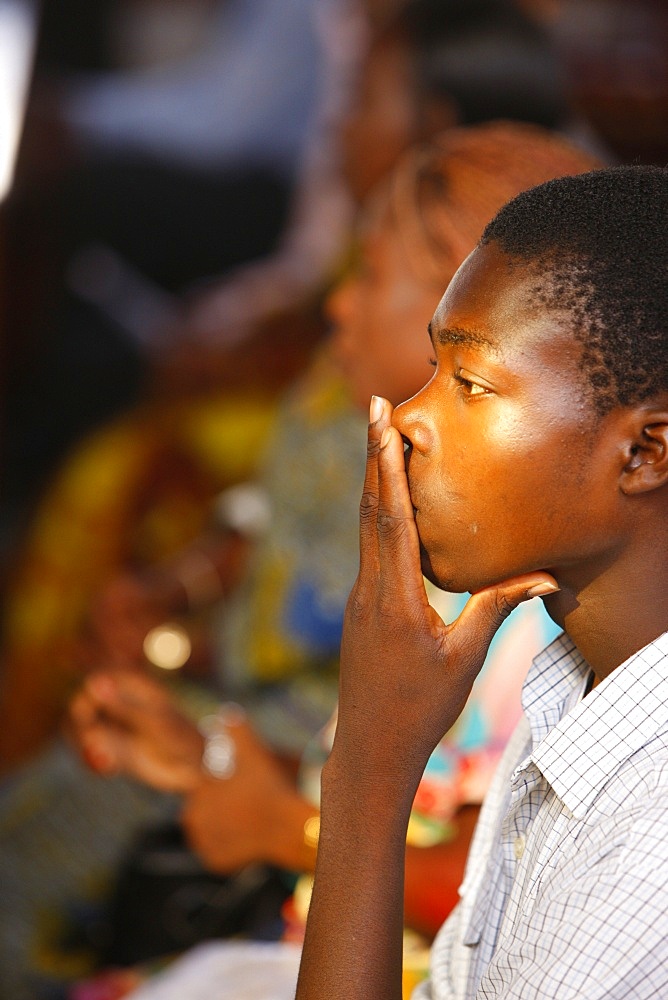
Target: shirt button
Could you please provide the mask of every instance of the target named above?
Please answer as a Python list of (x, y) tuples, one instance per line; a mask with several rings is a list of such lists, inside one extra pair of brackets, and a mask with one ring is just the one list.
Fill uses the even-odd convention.
[(513, 845), (514, 855), (517, 861), (522, 858), (524, 852), (526, 841), (524, 834), (519, 834), (515, 839)]

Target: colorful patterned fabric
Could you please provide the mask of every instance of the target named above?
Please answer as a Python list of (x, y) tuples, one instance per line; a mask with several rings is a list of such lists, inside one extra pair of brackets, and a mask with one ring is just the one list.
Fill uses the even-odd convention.
[(365, 462), (366, 418), (353, 407), (342, 380), (323, 353), (281, 406), (259, 479), (271, 506), (271, 525), (257, 546), (244, 584), (221, 610), (219, 658), (219, 674), (225, 693), (244, 703), (260, 733), (274, 745), (297, 756), (330, 715), (336, 702), (338, 654), (345, 604), (358, 569), (358, 509)]

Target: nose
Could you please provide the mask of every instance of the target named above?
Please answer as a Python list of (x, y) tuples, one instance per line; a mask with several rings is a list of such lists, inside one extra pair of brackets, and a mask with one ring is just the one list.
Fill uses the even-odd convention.
[(408, 462), (413, 452), (426, 454), (430, 448), (433, 438), (433, 431), (430, 424), (429, 413), (427, 406), (429, 386), (425, 386), (420, 392), (394, 409), (392, 419), (392, 423), (401, 433), (404, 443), (406, 461)]

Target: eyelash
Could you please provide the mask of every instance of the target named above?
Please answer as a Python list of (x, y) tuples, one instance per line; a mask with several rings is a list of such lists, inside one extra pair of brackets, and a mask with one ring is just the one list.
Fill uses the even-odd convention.
[[(462, 376), (460, 372), (456, 372), (452, 374), (460, 389), (461, 388), (468, 387), (469, 389), (468, 396), (486, 395), (487, 391), (484, 387)], [(434, 358), (429, 358), (429, 366), (436, 368), (437, 366), (437, 360)], [(475, 388), (479, 390), (479, 392), (470, 391)]]

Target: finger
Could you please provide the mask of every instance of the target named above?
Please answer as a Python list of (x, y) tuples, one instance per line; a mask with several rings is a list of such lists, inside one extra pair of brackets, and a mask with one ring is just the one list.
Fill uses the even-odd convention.
[(383, 431), (390, 424), (392, 409), (391, 404), (381, 397), (373, 396), (371, 400), (367, 444), (367, 456), (364, 485), (360, 505), (360, 576), (375, 574), (378, 566), (378, 547), (376, 527), (378, 504), (378, 456), (380, 448), (380, 441)]
[(91, 725), (93, 724), (97, 716), (97, 707), (84, 687), (74, 695), (69, 704), (65, 722), (67, 732), (75, 739)]
[(87, 765), (95, 772), (107, 775), (117, 772), (120, 766), (116, 744), (115, 723), (110, 720), (107, 713), (94, 692), (100, 684), (90, 683), (94, 678), (89, 678), (70, 703), (64, 726), (65, 735), (70, 739)]
[(128, 725), (136, 724), (140, 726), (147, 712), (162, 708), (172, 704), (169, 696), (162, 685), (144, 673), (123, 667), (106, 672), (101, 672), (91, 675), (87, 682), (86, 687), (91, 698), (97, 703), (99, 710), (121, 724)]
[(460, 655), (470, 657), (472, 670), (480, 670), (490, 644), (499, 627), (516, 607), (533, 597), (544, 596), (559, 590), (558, 584), (549, 574), (542, 572), (527, 574), (481, 590), (472, 595), (459, 617), (453, 625), (451, 638), (461, 650)]
[(384, 429), (378, 463), (378, 499), (377, 532), (380, 560), (380, 574), (381, 584), (405, 601), (415, 597), (426, 603), (426, 594), (420, 564), (420, 546), (405, 468), (403, 439), (397, 429), (391, 426)]

